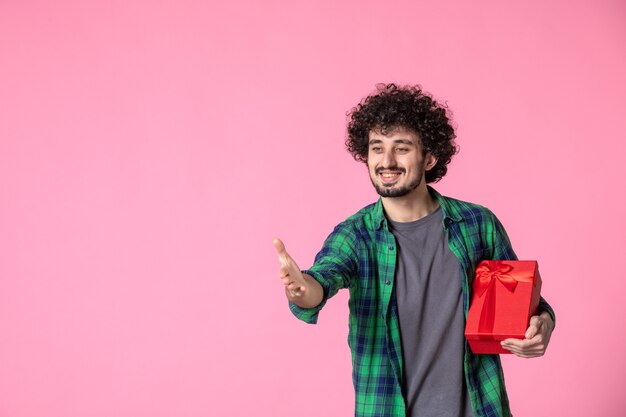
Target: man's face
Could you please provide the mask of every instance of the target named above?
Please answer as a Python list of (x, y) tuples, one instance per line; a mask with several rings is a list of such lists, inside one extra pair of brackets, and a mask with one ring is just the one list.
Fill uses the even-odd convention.
[(404, 197), (420, 187), (426, 187), (422, 183), (425, 171), (431, 169), (436, 164), (436, 159), (430, 154), (423, 155), (421, 143), (417, 134), (403, 128), (398, 128), (383, 135), (380, 131), (372, 130), (369, 134), (369, 146), (367, 163), (372, 183), (380, 196), (385, 197)]

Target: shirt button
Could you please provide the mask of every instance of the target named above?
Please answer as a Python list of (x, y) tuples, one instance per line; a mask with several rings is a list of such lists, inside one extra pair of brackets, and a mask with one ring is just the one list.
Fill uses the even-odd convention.
[(388, 245), (388, 249), (391, 251), (393, 251), (395, 249), (394, 246), (390, 245), (389, 247)]
[(391, 283), (391, 281), (390, 280), (386, 280), (385, 283), (386, 285), (390, 285)]

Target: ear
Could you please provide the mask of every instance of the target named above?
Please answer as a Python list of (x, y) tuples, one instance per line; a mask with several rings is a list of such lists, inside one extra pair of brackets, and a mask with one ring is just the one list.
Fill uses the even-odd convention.
[(432, 169), (436, 164), (438, 160), (435, 156), (430, 153), (426, 153), (425, 158), (425, 162), (424, 167), (425, 171), (428, 171)]

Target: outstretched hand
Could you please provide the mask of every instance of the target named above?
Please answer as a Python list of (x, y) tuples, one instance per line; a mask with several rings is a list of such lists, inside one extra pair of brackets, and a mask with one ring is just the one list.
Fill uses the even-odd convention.
[(284, 243), (279, 239), (274, 237), (273, 243), (278, 255), (281, 265), (278, 271), (278, 274), (282, 281), (285, 287), (285, 291), (288, 299), (300, 307), (307, 308), (315, 307), (321, 303), (323, 295), (323, 290), (320, 284), (310, 276), (303, 274), (296, 263), (287, 252)]
[(279, 269), (279, 276), (283, 282), (288, 296), (293, 297), (301, 297), (305, 291), (306, 293), (306, 283), (304, 277), (296, 263), (287, 252), (283, 243), (280, 239), (276, 238), (272, 240), (276, 249), (281, 265)]

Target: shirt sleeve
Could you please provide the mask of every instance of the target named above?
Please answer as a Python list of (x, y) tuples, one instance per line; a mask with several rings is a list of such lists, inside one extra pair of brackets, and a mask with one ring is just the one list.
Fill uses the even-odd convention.
[(317, 323), (319, 313), (329, 298), (335, 295), (340, 289), (349, 287), (352, 280), (357, 273), (357, 261), (355, 245), (356, 240), (354, 232), (346, 225), (340, 223), (326, 239), (322, 248), (316, 256), (314, 264), (310, 269), (301, 271), (313, 277), (323, 288), (323, 300), (317, 307), (309, 308), (302, 308), (291, 302), (289, 304), (290, 309), (297, 318), (311, 324)]
[[(502, 224), (493, 213), (491, 213), (492, 217), (494, 251), (494, 255), (493, 259), (498, 260), (518, 260), (517, 256), (513, 250), (508, 236)], [(545, 311), (550, 315), (555, 325), (556, 323), (556, 319), (554, 311), (547, 301), (542, 297), (540, 298), (537, 315)]]

